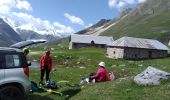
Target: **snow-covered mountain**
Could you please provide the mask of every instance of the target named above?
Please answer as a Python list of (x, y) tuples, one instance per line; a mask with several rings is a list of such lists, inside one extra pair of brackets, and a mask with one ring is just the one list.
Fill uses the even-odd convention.
[[(40, 34), (31, 30), (25, 30), (17, 28), (16, 30), (23, 40), (32, 40), (41, 39), (46, 40), (50, 42), (52, 41), (56, 41), (58, 39), (63, 37), (59, 36), (56, 36), (52, 34)], [(45, 32), (44, 30), (43, 32)]]
[(22, 39), (23, 40), (27, 40), (44, 39), (50, 42), (53, 41), (58, 40), (56, 39), (62, 38), (65, 36), (63, 35), (58, 32), (57, 33), (54, 29), (46, 30), (48, 29), (35, 30), (37, 31), (33, 30), (32, 31), (29, 27), (28, 29), (24, 27), (24, 28), (20, 26), (21, 25), (15, 22), (9, 18), (3, 18), (4, 21), (12, 27), (15, 31), (16, 32), (19, 34)]
[(22, 41), (21, 37), (18, 35), (19, 34), (14, 31), (16, 30), (12, 30), (14, 29), (9, 25), (2, 19), (0, 17), (0, 46), (9, 46), (17, 42), (18, 42)]

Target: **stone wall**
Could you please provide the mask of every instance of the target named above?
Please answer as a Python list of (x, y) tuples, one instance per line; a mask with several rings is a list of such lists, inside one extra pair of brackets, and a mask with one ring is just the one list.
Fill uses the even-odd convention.
[(147, 59), (158, 58), (167, 57), (167, 51), (163, 50), (153, 50), (145, 49), (131, 48), (125, 48), (124, 53), (124, 58), (127, 59), (137, 59), (135, 60), (140, 59)]
[(118, 59), (119, 58), (123, 58), (124, 53), (124, 49), (122, 48), (116, 48), (108, 47), (107, 50), (107, 55), (109, 58), (113, 58)]
[(131, 59), (137, 60), (140, 59), (145, 59), (160, 58), (167, 57), (168, 53), (167, 51), (163, 50), (151, 50), (147, 49), (131, 48), (122, 48), (112, 47), (108, 47), (107, 50), (107, 55), (109, 58), (113, 58), (118, 59), (118, 58)]

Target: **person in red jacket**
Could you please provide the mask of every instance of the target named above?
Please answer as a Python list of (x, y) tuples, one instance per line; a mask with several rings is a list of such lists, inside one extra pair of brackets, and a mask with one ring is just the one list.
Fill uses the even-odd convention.
[(40, 77), (41, 81), (39, 82), (43, 83), (44, 74), (46, 73), (46, 81), (49, 81), (49, 75), (52, 68), (52, 59), (50, 55), (50, 51), (48, 49), (43, 56), (42, 56), (40, 60), (40, 64), (41, 76)]
[(90, 76), (90, 80), (91, 82), (94, 78), (95, 80), (95, 82), (100, 82), (109, 81), (110, 80), (109, 75), (106, 69), (105, 68), (105, 63), (104, 62), (100, 62), (99, 65), (98, 71), (96, 72), (97, 73), (92, 76)]

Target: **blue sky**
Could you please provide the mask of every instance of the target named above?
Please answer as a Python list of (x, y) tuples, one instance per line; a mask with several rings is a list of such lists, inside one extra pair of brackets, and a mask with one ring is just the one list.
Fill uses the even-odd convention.
[(24, 29), (30, 29), (43, 34), (43, 30), (54, 30), (61, 33), (66, 34), (70, 34), (85, 28), (93, 24), (94, 24), (101, 19), (112, 19), (112, 18), (117, 16), (122, 10), (124, 8), (130, 7), (134, 7), (136, 4), (145, 2), (147, 0), (1, 0), (0, 3), (0, 17), (4, 18), (8, 18), (8, 20), (12, 26), (13, 26)]

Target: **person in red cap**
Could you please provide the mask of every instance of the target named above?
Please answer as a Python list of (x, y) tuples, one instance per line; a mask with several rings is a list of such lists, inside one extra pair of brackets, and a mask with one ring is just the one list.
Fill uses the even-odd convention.
[(40, 83), (43, 83), (44, 74), (46, 73), (46, 81), (49, 81), (49, 75), (52, 68), (52, 59), (50, 55), (50, 51), (48, 49), (41, 58), (40, 61), (40, 66), (41, 74), (40, 79), (41, 79)]
[(97, 65), (99, 65), (98, 71), (96, 72), (97, 73), (92, 76), (90, 76), (90, 80), (91, 82), (94, 78), (95, 80), (95, 82), (100, 82), (109, 81), (110, 79), (109, 75), (106, 69), (105, 68), (105, 63), (103, 62), (101, 62)]

